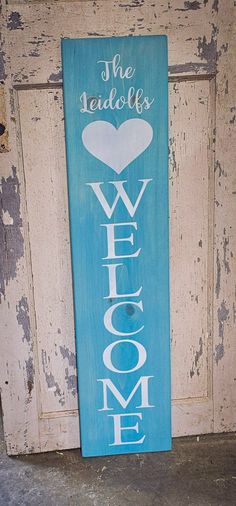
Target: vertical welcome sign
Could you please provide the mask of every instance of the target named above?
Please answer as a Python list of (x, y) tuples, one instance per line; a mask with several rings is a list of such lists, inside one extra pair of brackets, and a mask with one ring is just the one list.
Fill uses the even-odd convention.
[(77, 344), (82, 454), (88, 456), (168, 450), (171, 446), (170, 413), (169, 305), (168, 226), (168, 178), (167, 103), (167, 42), (164, 36), (132, 37), (62, 40), (63, 77), (71, 234), (76, 334)]

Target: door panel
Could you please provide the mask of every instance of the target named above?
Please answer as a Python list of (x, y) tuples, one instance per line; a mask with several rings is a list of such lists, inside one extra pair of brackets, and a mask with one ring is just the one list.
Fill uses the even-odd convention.
[(64, 124), (62, 95), (62, 89), (39, 89), (18, 90), (18, 97), (26, 189), (27, 211), (29, 223), (30, 247), (37, 336), (35, 350), (40, 388), (40, 404), (42, 414), (58, 411), (77, 409), (77, 382), (74, 338), (72, 286), (68, 214), (67, 185), (65, 155)]
[[(79, 441), (71, 274), (61, 77), (60, 37), (167, 34), (169, 43), (170, 103), (170, 210), (172, 365), (173, 435), (197, 434), (234, 428), (235, 424), (233, 384), (235, 356), (232, 344), (232, 334), (235, 321), (233, 310), (234, 284), (232, 275), (235, 268), (232, 255), (234, 237), (232, 231), (233, 195), (225, 175), (230, 176), (233, 166), (230, 139), (233, 121), (232, 67), (230, 63), (234, 57), (227, 29), (232, 23), (234, 13), (225, 0), (216, 9), (215, 2), (200, 0), (196, 9), (192, 3), (178, 0), (162, 5), (156, 2), (97, 1), (49, 2), (15, 2), (9, 0), (3, 7), (7, 55), (5, 72), (2, 76), (5, 88), (10, 151), (2, 154), (2, 197), (5, 235), (9, 251), (13, 248), (15, 255), (5, 277), (2, 292), (2, 322), (4, 333), (1, 372), (1, 385), (5, 435), (9, 454), (24, 453), (78, 447)], [(216, 177), (214, 182), (214, 153), (217, 148)], [(227, 140), (225, 130), (225, 107), (227, 107)], [(228, 156), (227, 172), (221, 159)], [(227, 86), (224, 82), (224, 68), (227, 68)], [(213, 208), (215, 195), (217, 195), (215, 212)], [(213, 244), (215, 240), (215, 253), (213, 265)], [(223, 409), (228, 415), (224, 421)]]
[(206, 78), (182, 78), (170, 83), (169, 89), (170, 115), (170, 263), (171, 274), (170, 279), (172, 346), (172, 386), (173, 408), (173, 435), (184, 435), (211, 432), (213, 427), (211, 316), (212, 306), (213, 199), (213, 158), (210, 141), (212, 137), (214, 125), (214, 106), (215, 90), (214, 81)]
[(171, 211), (170, 224), (171, 265), (172, 345), (172, 390), (174, 399), (206, 398), (209, 392), (208, 377), (208, 367), (211, 371), (211, 363), (208, 359), (207, 352), (209, 334), (208, 309), (212, 262), (208, 255), (209, 248), (212, 253), (212, 224), (209, 219), (211, 215), (212, 202), (208, 198), (213, 176), (212, 161), (209, 167), (209, 150), (208, 139), (212, 138), (211, 109), (210, 84), (208, 80), (188, 80), (170, 84), (170, 207)]

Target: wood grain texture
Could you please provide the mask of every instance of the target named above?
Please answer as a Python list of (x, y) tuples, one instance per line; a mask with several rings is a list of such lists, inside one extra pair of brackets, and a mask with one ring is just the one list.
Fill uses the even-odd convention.
[[(171, 448), (169, 273), (168, 178), (168, 118), (167, 107), (168, 89), (167, 40), (164, 36), (146, 37), (62, 40), (64, 98), (72, 255), (76, 337), (79, 377), (80, 418), (83, 456), (112, 455), (112, 454), (163, 451)], [(98, 181), (102, 181), (101, 190), (113, 211), (109, 214), (101, 199), (94, 189)], [(131, 208), (119, 192), (121, 182), (131, 204)], [(115, 263), (117, 267), (114, 276), (107, 275)], [(96, 96), (95, 108), (86, 98)], [(110, 347), (114, 347), (109, 359), (104, 359)], [(114, 386), (119, 393), (110, 392)], [(132, 394), (137, 385), (137, 393)]]

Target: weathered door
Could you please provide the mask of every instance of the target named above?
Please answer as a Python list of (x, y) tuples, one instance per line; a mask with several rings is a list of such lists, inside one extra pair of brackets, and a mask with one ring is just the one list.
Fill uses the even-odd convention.
[(235, 333), (235, 218), (234, 133), (235, 111), (235, 48), (234, 44), (236, 8), (232, 2), (214, 0), (159, 2), (139, 0), (112, 0), (59, 2), (9, 1), (4, 3), (2, 16), (4, 41), (1, 53), (1, 96), (5, 95), (6, 112), (2, 109), (2, 123), (6, 128), (1, 138), (1, 240), (2, 244), (1, 305), (1, 388), (5, 435), (9, 454), (45, 451), (79, 446), (79, 421), (78, 417), (70, 255), (62, 93), (60, 37), (74, 37), (167, 34), (169, 42), (170, 179), (172, 376), (173, 410), (173, 432), (175, 436), (234, 430), (236, 406), (235, 371), (236, 356)]

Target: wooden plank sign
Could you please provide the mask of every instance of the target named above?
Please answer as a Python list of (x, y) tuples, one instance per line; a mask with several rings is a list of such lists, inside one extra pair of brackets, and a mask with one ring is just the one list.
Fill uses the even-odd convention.
[(170, 411), (169, 293), (168, 214), (167, 41), (165, 36), (130, 37), (62, 40), (64, 98), (69, 195), (76, 336), (77, 344), (82, 456), (91, 456), (168, 450), (171, 446)]

